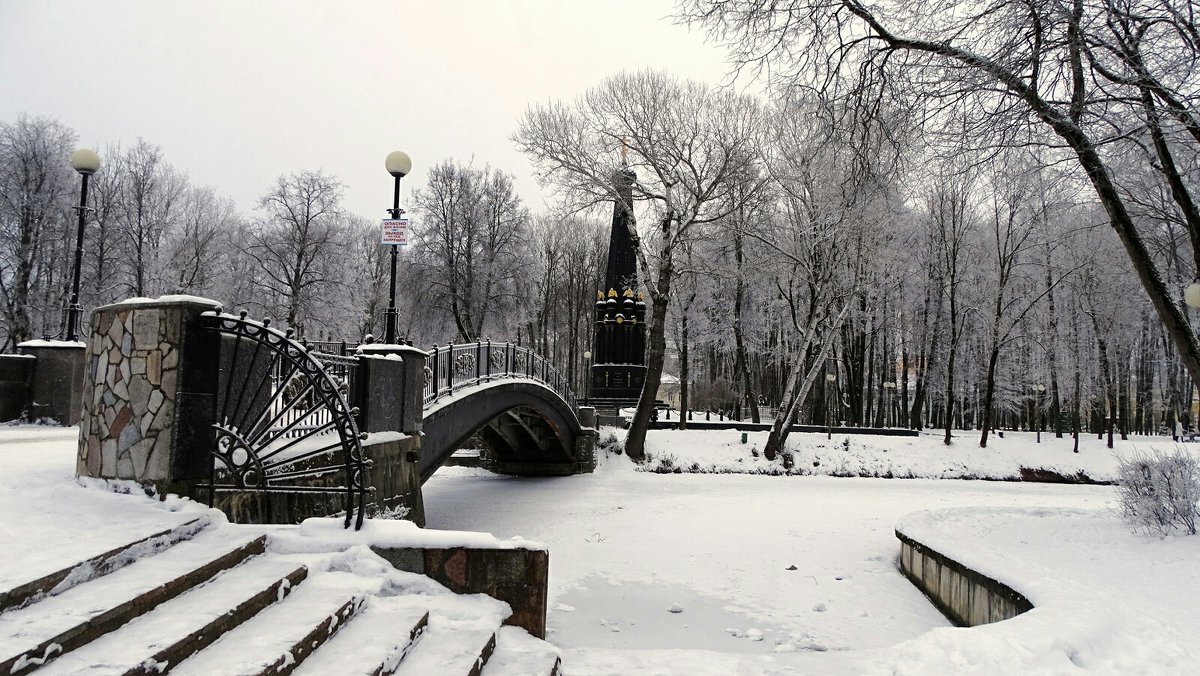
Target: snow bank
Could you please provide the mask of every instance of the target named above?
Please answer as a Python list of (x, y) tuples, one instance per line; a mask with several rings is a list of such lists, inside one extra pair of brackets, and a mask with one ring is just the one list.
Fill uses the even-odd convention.
[(366, 520), (361, 530), (345, 529), (343, 518), (310, 518), (302, 522), (299, 527), (282, 527), (270, 529), (272, 550), (293, 553), (326, 551), (362, 545), (384, 548), (442, 548), (519, 549), (546, 550), (545, 544), (518, 537), (501, 540), (487, 533), (463, 531), (440, 531), (423, 529), (408, 521), (375, 519)]
[(1071, 438), (1055, 439), (1052, 433), (1044, 433), (1039, 444), (1034, 433), (1006, 433), (1004, 438), (992, 436), (987, 448), (979, 448), (977, 433), (957, 432), (950, 447), (943, 444), (941, 433), (925, 433), (918, 437), (895, 437), (833, 434), (831, 440), (821, 433), (792, 433), (786, 446), (794, 461), (789, 469), (781, 456), (770, 462), (761, 456), (768, 432), (748, 432), (742, 444), (742, 432), (731, 430), (651, 430), (646, 438), (647, 462), (638, 468), (643, 471), (681, 473), (723, 473), (788, 475), (811, 475), (900, 478), (1021, 480), (1022, 475), (1036, 471), (1078, 482), (1115, 482), (1118, 457), (1142, 450), (1175, 446), (1167, 437), (1134, 437), (1127, 441), (1116, 441), (1114, 450), (1107, 449), (1102, 441), (1091, 435), (1080, 438), (1080, 453), (1073, 453)]
[(35, 339), (21, 342), (17, 344), (17, 347), (32, 348), (85, 348), (86, 344), (81, 341), (51, 340), (47, 339)]
[(1111, 510), (975, 507), (920, 512), (903, 517), (896, 530), (943, 554), (1024, 594), (1035, 608), (1012, 619), (967, 630), (936, 630), (897, 646), (887, 661), (889, 669), (899, 672), (961, 672), (964, 665), (989, 673), (1065, 672), (1087, 669), (1103, 673), (1191, 673), (1200, 658), (1194, 600), (1200, 593), (1200, 537), (1154, 538), (1133, 534)]

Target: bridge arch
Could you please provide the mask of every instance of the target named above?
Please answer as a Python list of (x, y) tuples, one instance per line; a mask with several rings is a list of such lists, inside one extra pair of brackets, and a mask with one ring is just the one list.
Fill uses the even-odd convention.
[(422, 427), (423, 434), (420, 464), (421, 481), (425, 481), (467, 440), (477, 435), (489, 446), (494, 458), (494, 469), (506, 473), (536, 475), (560, 475), (587, 471), (582, 465), (590, 463), (590, 453), (584, 452), (579, 442), (584, 431), (573, 407), (551, 387), (532, 379), (500, 379), (457, 390), (452, 397), (434, 402), (426, 407)]

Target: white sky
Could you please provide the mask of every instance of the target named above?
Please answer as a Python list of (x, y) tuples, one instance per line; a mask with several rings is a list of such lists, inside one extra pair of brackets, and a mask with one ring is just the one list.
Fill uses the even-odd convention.
[(423, 182), (426, 168), (449, 157), (487, 162), (516, 175), (521, 196), (535, 211), (543, 208), (542, 193), (530, 175), (530, 165), (508, 140), (528, 102), (573, 98), (608, 75), (624, 69), (657, 68), (685, 77), (720, 83), (725, 75), (724, 51), (671, 22), (672, 0), (556, 0), (424, 2), (245, 2), (238, 0), (85, 2), (0, 0), (0, 119), (12, 122), (21, 113), (55, 117), (78, 132), (81, 144), (101, 149), (106, 142), (133, 143), (139, 136), (163, 147), (165, 158), (199, 185), (212, 185), (248, 214), (277, 175), (301, 169), (325, 169), (346, 183), (346, 206), (364, 216), (382, 218), (391, 200), (391, 178), (382, 167), (385, 155), (398, 148), (411, 154), (415, 168), (403, 192)]

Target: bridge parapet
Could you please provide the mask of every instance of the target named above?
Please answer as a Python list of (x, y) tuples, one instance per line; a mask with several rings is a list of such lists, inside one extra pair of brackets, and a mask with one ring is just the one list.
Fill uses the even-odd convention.
[(576, 407), (576, 401), (568, 380), (542, 356), (527, 348), (509, 343), (482, 342), (462, 344), (450, 344), (440, 347), (435, 345), (428, 355), (424, 400), (426, 407), (453, 393), (455, 389), (479, 384), (502, 378), (524, 378), (538, 381), (556, 392), (573, 411)]

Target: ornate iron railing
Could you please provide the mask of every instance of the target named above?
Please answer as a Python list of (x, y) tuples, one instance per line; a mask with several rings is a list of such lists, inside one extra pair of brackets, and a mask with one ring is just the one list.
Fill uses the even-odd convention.
[(457, 389), (503, 378), (527, 378), (543, 383), (562, 397), (570, 407), (575, 408), (575, 398), (569, 384), (569, 380), (540, 355), (526, 348), (508, 343), (495, 343), (485, 341), (465, 344), (451, 344), (440, 347), (436, 345), (430, 350), (426, 363), (424, 402), (427, 406), (452, 393)]
[(344, 496), (347, 528), (356, 514), (356, 529), (362, 525), (369, 488), (369, 460), (364, 458), (356, 420), (357, 410), (350, 407), (347, 395), (356, 371), (356, 358), (311, 352), (293, 338), (291, 329), (284, 333), (269, 327), (269, 320), (254, 322), (243, 312), (238, 316), (205, 312), (200, 325), (220, 335), (219, 362), (221, 369), (216, 400), (215, 440), (209, 487), (210, 503), (218, 490), (339, 493)]

